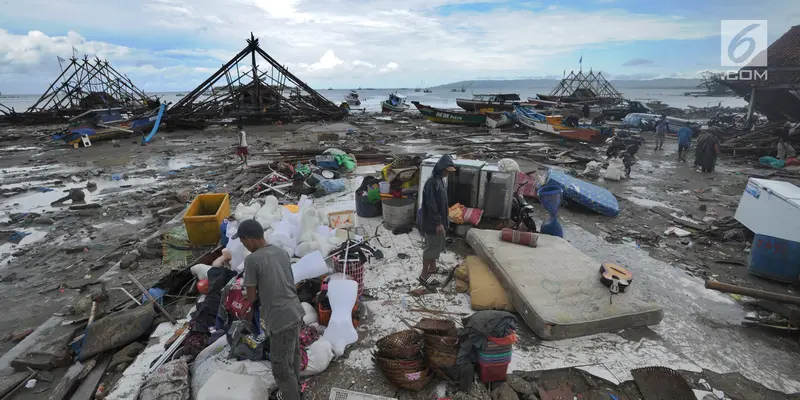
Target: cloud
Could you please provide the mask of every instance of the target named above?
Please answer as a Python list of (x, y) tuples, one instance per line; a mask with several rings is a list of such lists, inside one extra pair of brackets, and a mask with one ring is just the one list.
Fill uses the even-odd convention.
[(653, 60), (644, 58), (634, 58), (629, 60), (622, 64), (624, 66), (637, 66), (654, 65), (655, 63)]
[[(364, 0), (345, 3), (322, 0), (235, 0), (224, 2), (213, 0), (143, 0), (135, 2), (92, 0), (70, 3), (51, 0), (30, 0), (4, 3), (0, 24), (9, 31), (0, 30), (0, 84), (4, 91), (41, 92), (59, 71), (54, 56), (69, 57), (73, 44), (81, 54), (95, 54), (129, 70), (136, 84), (187, 90), (203, 81), (192, 68), (217, 68), (242, 49), (252, 30), (264, 50), (311, 86), (415, 86), (421, 78), (433, 84), (490, 76), (545, 75), (563, 71), (566, 58), (574, 61), (583, 49), (622, 46), (645, 41), (649, 47), (662, 40), (696, 40), (718, 35), (719, 21), (696, 17), (688, 10), (684, 16), (655, 11), (651, 14), (634, 13), (618, 8), (560, 6), (548, 9), (546, 2), (528, 1), (518, 4), (505, 0)], [(705, 13), (720, 18), (739, 17), (740, 9), (725, 4), (717, 14)], [(770, 29), (779, 24), (762, 14), (768, 12), (784, 17), (780, 12), (763, 9), (760, 19), (770, 19)], [(489, 10), (474, 10), (470, 5), (491, 3)], [(442, 14), (439, 7), (456, 5), (453, 12)], [(185, 77), (172, 75), (182, 68), (188, 72)], [(776, 0), (790, 7), (795, 0)], [(154, 70), (169, 72), (163, 76), (154, 75)]]
[(398, 64), (394, 62), (390, 62), (380, 69), (381, 70), (379, 71), (384, 73), (394, 71), (400, 68), (399, 64)]

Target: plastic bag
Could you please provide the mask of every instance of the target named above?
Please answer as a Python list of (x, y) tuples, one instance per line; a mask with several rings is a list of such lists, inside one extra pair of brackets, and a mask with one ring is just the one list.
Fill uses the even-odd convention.
[(356, 164), (355, 160), (352, 156), (345, 154), (338, 154), (334, 156), (336, 161), (339, 165), (341, 171), (347, 172), (355, 170)]
[(520, 172), (520, 168), (517, 162), (512, 159), (505, 158), (498, 161), (498, 167), (500, 171), (505, 172)]
[(309, 325), (313, 323), (318, 323), (318, 312), (311, 304), (303, 302), (301, 305), (303, 308), (305, 313), (303, 319), (304, 324)]
[(319, 374), (325, 371), (334, 357), (334, 353), (332, 344), (327, 339), (321, 338), (306, 348), (308, 363), (305, 369), (300, 372), (300, 377), (307, 377)]
[(604, 178), (609, 180), (620, 181), (624, 176), (624, 165), (622, 160), (618, 158), (609, 160), (609, 165), (605, 172)]
[(590, 161), (590, 162), (586, 164), (586, 167), (582, 174), (585, 177), (599, 177), (599, 173), (601, 169), (602, 165), (598, 162), (594, 161)]
[(344, 191), (345, 187), (344, 181), (341, 179), (328, 179), (330, 180), (325, 180), (319, 183), (317, 187), (322, 189), (325, 194), (329, 194)]

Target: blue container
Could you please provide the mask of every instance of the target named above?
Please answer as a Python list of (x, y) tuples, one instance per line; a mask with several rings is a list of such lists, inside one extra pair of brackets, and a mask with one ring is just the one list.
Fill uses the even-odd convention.
[(548, 212), (549, 216), (540, 228), (540, 233), (564, 238), (563, 237), (563, 230), (558, 220), (557, 215), (562, 199), (563, 189), (557, 184), (547, 182), (549, 183), (537, 190), (537, 196), (544, 209)]
[(748, 268), (751, 273), (775, 280), (792, 283), (800, 281), (800, 243), (777, 238), (769, 236), (756, 234), (753, 241), (750, 254)]

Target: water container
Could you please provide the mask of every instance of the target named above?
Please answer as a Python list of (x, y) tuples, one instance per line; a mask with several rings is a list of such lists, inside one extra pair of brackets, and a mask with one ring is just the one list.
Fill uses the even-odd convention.
[(379, 189), (381, 194), (388, 194), (390, 191), (390, 186), (389, 182), (384, 181), (380, 181), (382, 182), (379, 182)]
[(756, 234), (753, 241), (750, 254), (748, 268), (751, 273), (775, 280), (779, 281), (792, 283), (800, 281), (800, 243), (764, 235)]
[(537, 194), (541, 204), (548, 214), (548, 218), (545, 220), (540, 229), (540, 233), (554, 236), (563, 237), (563, 230), (558, 220), (557, 215), (562, 200), (563, 190), (559, 185), (554, 183), (548, 183), (548, 184), (538, 189)]
[(393, 230), (399, 228), (409, 227), (413, 226), (414, 214), (415, 210), (414, 205), (415, 202), (413, 198), (393, 198), (383, 200), (382, 209), (384, 221), (387, 229)]

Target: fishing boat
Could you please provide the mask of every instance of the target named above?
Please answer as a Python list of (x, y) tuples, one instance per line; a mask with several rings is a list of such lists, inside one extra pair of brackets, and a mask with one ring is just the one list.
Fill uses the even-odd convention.
[(403, 112), (407, 110), (410, 106), (406, 102), (406, 97), (402, 95), (395, 93), (390, 93), (389, 99), (382, 102), (381, 105), (382, 112), (386, 113), (395, 112)]
[(348, 104), (353, 106), (357, 106), (361, 105), (361, 101), (360, 101), (358, 93), (354, 90), (352, 90), (345, 96), (345, 100)]
[(510, 111), (514, 110), (514, 103), (520, 101), (519, 94), (475, 94), (472, 99), (455, 99), (458, 106), (467, 111)]
[(427, 93), (432, 93), (432, 90), (428, 88), (429, 89), (426, 89), (422, 92)]
[(613, 136), (613, 128), (607, 127), (601, 127), (597, 128), (588, 126), (570, 126), (564, 125), (561, 116), (545, 116), (525, 107), (515, 106), (514, 108), (517, 119), (520, 124), (536, 131), (557, 136), (565, 139), (591, 143), (596, 144), (602, 144), (609, 138)]
[(182, 93), (178, 93), (174, 96), (178, 97), (182, 97), (185, 95)]
[(452, 110), (437, 108), (421, 104), (416, 101), (412, 101), (412, 103), (420, 112), (424, 116), (430, 121), (435, 123), (455, 125), (461, 125), (480, 126), (486, 124), (487, 120), (487, 115), (485, 114), (471, 113), (460, 110)]
[(90, 110), (69, 120), (68, 128), (64, 132), (53, 135), (53, 140), (60, 140), (71, 146), (78, 146), (85, 135), (92, 143), (107, 140), (133, 135), (141, 135), (147, 142), (155, 132), (153, 129), (156, 124), (160, 122), (166, 108), (164, 104), (158, 108), (143, 115), (125, 119), (121, 113), (120, 108)]
[(663, 110), (669, 108), (669, 105), (659, 100), (653, 100), (646, 103), (646, 106), (650, 108), (650, 109), (654, 111), (658, 111)]

